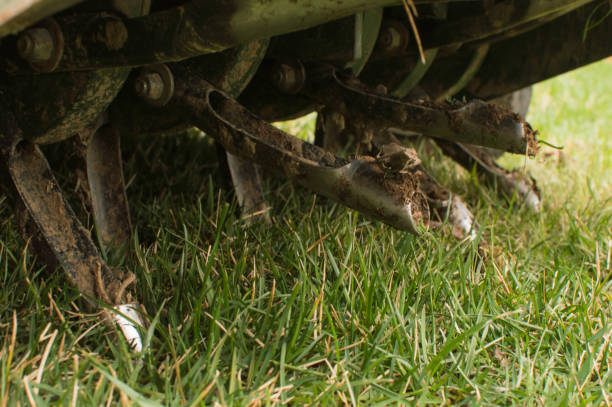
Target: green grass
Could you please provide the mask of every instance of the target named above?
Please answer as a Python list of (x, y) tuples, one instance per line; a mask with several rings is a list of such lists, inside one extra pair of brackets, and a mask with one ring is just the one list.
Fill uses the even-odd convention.
[[(135, 292), (151, 316), (144, 353), (134, 355), (113, 327), (99, 323), (98, 315), (89, 314), (62, 272), (46, 270), (30, 253), (19, 235), (9, 202), (2, 200), (0, 238), (0, 405), (29, 405), (29, 399), (39, 405), (182, 405), (365, 404), (600, 405), (612, 402), (611, 351), (612, 318), (610, 268), (612, 228), (612, 65), (604, 61), (537, 86), (529, 118), (545, 140), (564, 147), (560, 155), (548, 148), (536, 161), (506, 156), (504, 162), (528, 168), (538, 181), (545, 200), (543, 213), (535, 215), (505, 200), (435, 151), (427, 162), (439, 179), (466, 199), (483, 227), (482, 237), (501, 253), (497, 260), (479, 258), (476, 243), (457, 242), (448, 233), (434, 232), (419, 237), (391, 229), (282, 180), (266, 179), (266, 192), (274, 225), (255, 224), (247, 228), (241, 221), (230, 191), (218, 189), (209, 144), (197, 138), (142, 138), (125, 146), (128, 192), (137, 231), (133, 241), (133, 257), (109, 262), (136, 272), (139, 282)], [(75, 182), (65, 170), (60, 178), (69, 192)]]

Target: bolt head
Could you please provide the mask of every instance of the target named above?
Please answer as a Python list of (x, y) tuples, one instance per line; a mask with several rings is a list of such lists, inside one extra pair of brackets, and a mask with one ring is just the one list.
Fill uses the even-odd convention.
[(387, 27), (387, 29), (381, 33), (381, 42), (386, 51), (393, 51), (398, 48), (399, 48), (402, 42), (401, 35), (396, 28), (392, 27)]
[(140, 77), (135, 80), (134, 88), (137, 93), (141, 96), (146, 96), (149, 90), (149, 84), (146, 78)]
[(280, 63), (276, 68), (273, 74), (273, 80), (275, 87), (283, 93), (292, 94), (299, 92), (304, 85), (305, 77), (304, 67), (298, 62), (293, 63)]
[(17, 40), (17, 50), (20, 56), (31, 63), (41, 63), (50, 60), (54, 52), (55, 45), (52, 35), (46, 28), (38, 27), (29, 29), (21, 34)]
[(143, 74), (137, 78), (134, 84), (134, 88), (138, 95), (149, 101), (155, 101), (161, 98), (164, 92), (164, 84), (163, 80), (159, 74), (155, 72), (148, 72)]
[(17, 49), (20, 55), (25, 58), (31, 55), (34, 48), (34, 41), (31, 35), (27, 31), (18, 37), (17, 42)]
[(104, 43), (109, 50), (118, 50), (122, 48), (125, 44), (128, 38), (128, 33), (127, 29), (122, 21), (113, 19), (109, 19), (104, 22), (103, 27), (103, 33), (102, 37)]
[(163, 106), (169, 102), (174, 92), (174, 81), (172, 73), (168, 67), (163, 63), (158, 65), (150, 65), (142, 69), (134, 81), (133, 86), (134, 91), (148, 104), (159, 107)]

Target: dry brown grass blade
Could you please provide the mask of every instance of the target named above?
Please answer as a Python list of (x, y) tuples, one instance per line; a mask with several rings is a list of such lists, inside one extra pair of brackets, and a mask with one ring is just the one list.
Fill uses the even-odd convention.
[(422, 63), (425, 64), (426, 60), (420, 36), (413, 16), (418, 16), (417, 10), (413, 0), (402, 0), (403, 5), (406, 13), (409, 19), (410, 24), (417, 43), (417, 45)]
[(413, 15), (418, 17), (418, 11), (415, 4), (413, 0), (409, 0), (405, 1), (403, 0), (410, 8), (413, 14)]

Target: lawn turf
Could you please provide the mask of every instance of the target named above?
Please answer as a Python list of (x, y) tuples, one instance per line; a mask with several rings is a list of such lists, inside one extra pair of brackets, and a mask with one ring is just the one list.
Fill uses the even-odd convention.
[[(515, 405), (600, 405), (612, 402), (610, 335), (612, 331), (612, 284), (610, 273), (612, 242), (612, 63), (601, 62), (536, 86), (528, 119), (541, 133), (541, 138), (564, 149), (544, 148), (536, 160), (505, 156), (501, 162), (528, 170), (537, 180), (544, 199), (542, 214), (532, 213), (486, 187), (474, 177), (433, 150), (425, 162), (434, 175), (470, 205), (482, 227), (481, 240), (487, 241), (498, 258), (480, 258), (476, 242), (458, 242), (446, 231), (430, 232), (418, 237), (389, 228), (283, 180), (266, 178), (265, 187), (273, 225), (243, 225), (230, 190), (221, 189), (209, 140), (193, 135), (186, 137), (143, 137), (125, 142), (126, 177), (135, 230), (131, 256), (125, 259), (107, 252), (108, 263), (133, 271), (140, 281), (135, 291), (152, 320), (145, 334), (146, 352), (134, 355), (113, 327), (101, 323), (96, 315), (90, 314), (62, 271), (50, 271), (33, 256), (20, 236), (9, 201), (2, 197), (0, 239), (0, 406), (9, 405), (183, 405), (271, 405), (280, 403), (322, 405), (450, 404)], [(66, 168), (58, 176), (69, 196), (74, 189), (74, 178)], [(313, 128), (312, 120), (285, 125), (300, 130)], [(50, 161), (61, 167), (61, 158)]]

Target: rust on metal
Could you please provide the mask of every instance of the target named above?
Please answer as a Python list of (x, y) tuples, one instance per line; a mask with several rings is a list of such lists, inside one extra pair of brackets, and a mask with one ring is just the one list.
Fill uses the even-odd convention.
[[(17, 37), (15, 45), (19, 56), (28, 64), (30, 68), (37, 72), (51, 72), (56, 69), (63, 55), (64, 47), (64, 39), (62, 31), (54, 18), (48, 18), (39, 22), (35, 25), (22, 33)], [(20, 62), (13, 60), (7, 55), (4, 59), (3, 65), (10, 68), (7, 70), (10, 72), (11, 68), (19, 70)]]
[[(601, 5), (592, 0), (525, 0), (517, 3), (488, 0), (481, 2), (410, 0), (409, 23), (398, 0), (177, 0), (168, 2), (145, 0), (115, 0), (87, 3), (67, 10), (79, 0), (5, 0), (0, 7), (0, 102), (11, 101), (11, 109), (0, 109), (0, 154), (10, 173), (7, 189), (16, 194), (18, 218), (35, 246), (51, 255), (50, 264), (58, 263), (78, 289), (91, 298), (115, 305), (114, 309), (135, 316), (129, 289), (136, 277), (106, 266), (88, 232), (76, 219), (38, 146), (74, 137), (83, 162), (73, 175), (82, 183), (102, 246), (115, 248), (128, 242), (131, 228), (118, 139), (138, 133), (158, 134), (175, 132), (196, 125), (224, 146), (236, 195), (245, 217), (268, 216), (258, 173), (260, 164), (368, 216), (412, 233), (449, 223), (458, 239), (475, 239), (480, 227), (466, 204), (428, 174), (416, 152), (401, 145), (396, 135), (421, 134), (436, 139), (445, 152), (467, 168), (476, 170), (512, 198), (518, 197), (536, 211), (542, 203), (538, 189), (529, 175), (501, 168), (476, 145), (532, 156), (538, 151), (537, 133), (520, 115), (483, 101), (612, 54), (612, 20), (600, 19)], [(323, 149), (278, 130), (267, 122), (294, 118), (318, 110), (316, 141)], [(135, 327), (114, 316), (128, 338), (139, 336)], [(334, 154), (347, 148), (356, 153), (347, 159)], [(415, 27), (418, 18), (419, 31), (411, 43), (410, 26)], [(141, 73), (130, 74), (131, 67), (142, 67)], [(417, 51), (427, 59), (418, 63)]]
[(0, 148), (12, 180), (20, 198), (53, 254), (72, 282), (81, 292), (90, 297), (100, 299), (110, 304), (122, 303), (129, 299), (129, 294), (126, 289), (134, 280), (133, 274), (111, 269), (103, 261), (87, 230), (82, 226), (65, 200), (46, 160), (36, 145), (23, 139), (21, 131), (9, 110), (2, 108), (0, 112)]
[(254, 116), (229, 97), (202, 80), (175, 78), (177, 87), (172, 103), (179, 107), (197, 125), (219, 141), (227, 150), (246, 159), (254, 161), (293, 179), (311, 189), (395, 227), (417, 233), (420, 227), (428, 225), (430, 213), (428, 201), (439, 200), (438, 196), (425, 193), (422, 186), (426, 184), (429, 191), (438, 192), (430, 185), (438, 185), (418, 166), (407, 166), (391, 174), (375, 157), (362, 156), (350, 162), (283, 132)]
[(143, 68), (134, 83), (134, 87), (137, 94), (145, 101), (149, 104), (158, 107), (165, 105), (171, 98), (174, 91), (174, 82), (172, 74), (169, 68), (164, 64), (157, 64)]
[(268, 213), (269, 209), (264, 200), (259, 171), (255, 163), (243, 159), (233, 154), (227, 153), (227, 157), (228, 165), (237, 200), (242, 210), (242, 218), (248, 221), (260, 219), (267, 223), (271, 222)]
[(436, 140), (442, 151), (464, 167), (470, 172), (474, 167), (477, 172), (485, 177), (486, 181), (492, 184), (498, 184), (506, 196), (512, 198), (516, 192), (520, 201), (535, 212), (539, 212), (541, 205), (541, 195), (534, 179), (518, 170), (513, 171), (509, 171), (503, 168), (496, 163), (491, 155), (484, 151), (476, 148), (442, 140)]
[(397, 143), (389, 143), (381, 146), (380, 151), (376, 158), (385, 171), (394, 174), (404, 170), (413, 168), (421, 164), (421, 161), (414, 149), (403, 146)]
[(120, 145), (120, 138), (119, 129), (107, 123), (90, 134), (82, 133), (76, 138), (77, 152), (80, 159), (80, 165), (86, 175), (87, 197), (93, 213), (96, 230), (103, 245), (116, 248), (124, 247), (129, 240), (131, 233), (131, 224), (123, 174)]
[(527, 122), (517, 114), (503, 108), (477, 100), (461, 103), (436, 102), (424, 99), (410, 102), (371, 90), (353, 77), (342, 77), (335, 70), (321, 73), (322, 79), (312, 81), (304, 93), (326, 106), (335, 106), (338, 111), (355, 123), (363, 122), (367, 127), (383, 130), (391, 128), (417, 132), (431, 137), (496, 148), (513, 153), (533, 155), (537, 152), (536, 133)]
[(395, 0), (378, 0), (367, 2), (360, 0), (298, 2), (294, 0), (283, 0), (279, 2), (258, 2), (239, 0), (194, 0), (185, 4), (153, 13), (147, 16), (133, 18), (120, 23), (107, 24), (105, 13), (93, 13), (90, 18), (83, 14), (64, 16), (58, 20), (65, 37), (65, 50), (57, 70), (62, 71), (84, 70), (117, 67), (133, 67), (159, 63), (168, 63), (217, 52), (244, 44), (254, 40), (261, 40), (328, 22), (330, 10), (334, 10), (335, 18), (345, 17), (376, 7), (393, 4)]

